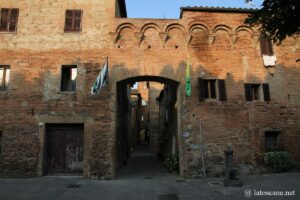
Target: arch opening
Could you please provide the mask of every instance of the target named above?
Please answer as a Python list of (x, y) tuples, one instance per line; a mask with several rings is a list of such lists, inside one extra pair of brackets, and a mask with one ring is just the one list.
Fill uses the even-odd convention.
[[(117, 110), (116, 123), (116, 173), (118, 178), (122, 178), (134, 176), (156, 176), (159, 174), (168, 174), (168, 171), (177, 171), (179, 174), (179, 156), (178, 133), (178, 90), (179, 82), (168, 78), (156, 76), (135, 76), (119, 81), (116, 85), (117, 89), (116, 96), (117, 100), (116, 105)], [(175, 159), (177, 163), (174, 168), (171, 163), (166, 163), (169, 158)]]

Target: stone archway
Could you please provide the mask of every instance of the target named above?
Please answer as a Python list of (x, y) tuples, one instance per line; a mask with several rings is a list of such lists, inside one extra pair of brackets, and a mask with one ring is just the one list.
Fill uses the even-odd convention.
[[(176, 137), (176, 142), (178, 150), (179, 157), (180, 175), (183, 176), (184, 166), (186, 166), (182, 164), (183, 159), (182, 158), (183, 154), (182, 149), (182, 143), (180, 135), (181, 131), (181, 121), (182, 111), (181, 107), (182, 101), (181, 93), (182, 88), (180, 82), (175, 79), (175, 80), (168, 77), (163, 76), (151, 75), (145, 74), (147, 75), (140, 75), (130, 76), (132, 73), (129, 72), (125, 78), (124, 77), (125, 73), (118, 73), (117, 72), (118, 76), (114, 76), (115, 79), (111, 85), (112, 94), (111, 99), (111, 104), (113, 112), (113, 124), (112, 126), (114, 131), (115, 132), (111, 134), (114, 135), (114, 140), (113, 144), (115, 145), (113, 149), (112, 155), (114, 156), (112, 163), (114, 170), (114, 177), (116, 177), (118, 169), (120, 166), (120, 162), (122, 165), (120, 158), (121, 158), (119, 153), (120, 137), (121, 136), (117, 134), (120, 132), (119, 127), (123, 125), (118, 124), (120, 116), (119, 115), (120, 110), (118, 104), (119, 106), (118, 97), (120, 92), (119, 88), (123, 86), (123, 91), (125, 87), (129, 87), (124, 85), (132, 84), (136, 82), (145, 81), (158, 82), (168, 86), (176, 89), (176, 129), (177, 130)], [(122, 119), (127, 119), (126, 117), (122, 116)], [(128, 70), (121, 69), (123, 70), (128, 72)], [(119, 78), (123, 76), (123, 79)], [(116, 72), (111, 72), (116, 74)], [(121, 139), (124, 140), (124, 138)], [(125, 131), (126, 132), (127, 128)]]

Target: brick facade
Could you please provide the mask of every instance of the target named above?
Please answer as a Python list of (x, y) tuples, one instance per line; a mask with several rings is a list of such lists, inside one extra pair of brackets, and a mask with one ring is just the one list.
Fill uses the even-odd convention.
[[(280, 143), (286, 150), (291, 152), (299, 165), (300, 159), (299, 149), (300, 115), (300, 63), (295, 61), (300, 57), (300, 36), (288, 38), (279, 46), (273, 46), (277, 61), (275, 67), (264, 67), (259, 47), (259, 31), (244, 26), (243, 21), (248, 15), (247, 11), (197, 10), (183, 9), (180, 20), (160, 19), (138, 19), (116, 18), (116, 16), (125, 16), (123, 7), (116, 15), (116, 2), (112, 0), (101, 1), (91, 0), (58, 1), (50, 0), (44, 1), (8, 0), (0, 2), (1, 8), (19, 8), (17, 31), (13, 33), (0, 32), (0, 65), (10, 65), (10, 78), (7, 90), (0, 92), (0, 132), (2, 130), (0, 164), (0, 176), (35, 176), (44, 174), (44, 163), (45, 133), (47, 124), (55, 123), (77, 123), (84, 124), (84, 176), (100, 178), (112, 178), (116, 176), (116, 113), (117, 83), (125, 79), (140, 76), (159, 77), (166, 83), (171, 80), (179, 83), (177, 93), (178, 139), (180, 162), (180, 174), (184, 177), (199, 177), (200, 161), (200, 151), (196, 147), (200, 144), (199, 127), (199, 120), (202, 119), (204, 154), (209, 174), (213, 175), (222, 174), (224, 162), (224, 150), (230, 144), (233, 148), (237, 164), (242, 173), (257, 173), (261, 171), (264, 148), (264, 132), (270, 130), (280, 131)], [(227, 96), (227, 101), (209, 100), (199, 101), (199, 93), (198, 80), (199, 76), (206, 79), (225, 79)], [(269, 83), (271, 101), (245, 101), (244, 83)], [(78, 71), (76, 92), (60, 92), (61, 65), (77, 65)], [(81, 33), (64, 33), (65, 9), (78, 9), (83, 11)], [(107, 55), (109, 59), (109, 84), (101, 90), (100, 95), (90, 95), (90, 89)], [(190, 98), (185, 96), (185, 68), (189, 57), (191, 67), (192, 94)], [(182, 132), (190, 132), (189, 137), (182, 137)]]

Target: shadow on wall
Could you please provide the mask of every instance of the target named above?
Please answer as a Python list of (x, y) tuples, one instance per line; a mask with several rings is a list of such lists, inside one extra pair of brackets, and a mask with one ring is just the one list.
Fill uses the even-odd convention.
[[(89, 176), (99, 177), (103, 177), (110, 173), (110, 166), (107, 156), (108, 147), (102, 144), (111, 144), (111, 139), (107, 137), (98, 137), (98, 133), (109, 133), (111, 124), (111, 114), (109, 108), (109, 101), (110, 93), (109, 87), (105, 87), (101, 90), (101, 94), (92, 96), (90, 92), (92, 84), (98, 74), (102, 64), (96, 63), (83, 63), (79, 62), (75, 63), (78, 67), (77, 86), (76, 91), (61, 91), (61, 69), (53, 67), (49, 70), (48, 66), (56, 64), (45, 62), (44, 65), (36, 70), (30, 70), (34, 65), (29, 64), (25, 66), (11, 65), (10, 79), (7, 90), (0, 93), (0, 128), (2, 132), (0, 163), (0, 176), (21, 177), (37, 176), (37, 166), (40, 148), (39, 122), (52, 121), (52, 123), (62, 123), (61, 119), (74, 123), (79, 123), (77, 119), (86, 119), (81, 122), (86, 121), (85, 126), (85, 143), (87, 152), (85, 152), (89, 169)], [(103, 160), (108, 160), (103, 164)], [(101, 169), (98, 168), (101, 163)]]
[[(295, 133), (299, 132), (299, 114), (297, 106), (299, 102), (299, 69), (287, 67), (280, 64), (268, 69), (262, 67), (266, 72), (264, 77), (253, 76), (251, 69), (246, 77), (248, 82), (263, 83), (269, 83), (271, 98), (271, 102), (246, 102), (244, 96), (244, 83), (235, 71), (230, 71), (225, 76), (219, 77), (218, 72), (206, 66), (195, 64), (191, 65), (192, 85), (192, 97), (185, 97), (184, 86), (184, 81), (186, 62), (180, 62), (177, 66), (165, 65), (161, 68), (157, 67), (149, 68), (137, 66), (129, 69), (125, 64), (112, 64), (109, 71), (109, 85), (101, 90), (100, 95), (90, 96), (90, 87), (97, 76), (101, 67), (98, 63), (78, 61), (78, 79), (76, 92), (60, 92), (60, 82), (61, 78), (60, 69), (55, 68), (51, 69), (41, 68), (37, 75), (30, 79), (28, 73), (29, 67), (12, 66), (10, 83), (7, 91), (0, 94), (1, 109), (0, 126), (3, 130), (2, 136), (1, 174), (5, 176), (35, 176), (39, 149), (38, 126), (40, 116), (80, 116), (93, 119), (85, 129), (87, 134), (88, 156), (89, 176), (99, 177), (112, 176), (113, 172), (111, 161), (114, 150), (114, 136), (110, 136), (115, 130), (115, 110), (116, 92), (115, 83), (128, 78), (142, 76), (153, 76), (164, 77), (181, 83), (182, 96), (181, 119), (181, 132), (190, 131), (190, 137), (182, 139), (181, 147), (182, 153), (182, 165), (185, 170), (183, 175), (191, 177), (199, 174), (200, 164), (200, 154), (195, 145), (200, 144), (199, 129), (198, 121), (192, 121), (197, 118), (203, 119), (203, 125), (205, 158), (208, 170), (214, 174), (222, 173), (224, 158), (223, 152), (227, 145), (232, 145), (237, 163), (242, 171), (252, 173), (261, 164), (264, 144), (264, 131), (268, 129), (280, 130), (283, 139), (282, 143), (285, 149), (290, 151), (299, 163), (299, 136)], [(199, 102), (198, 95), (198, 78), (201, 72), (205, 72), (205, 76), (212, 78), (223, 78), (226, 82), (228, 101), (207, 101)]]
[[(246, 74), (246, 81), (235, 81), (239, 79), (234, 77), (235, 73), (228, 73), (224, 76), (219, 77), (219, 74), (201, 65), (196, 68), (192, 67), (194, 76), (192, 76), (193, 94), (191, 98), (185, 98), (183, 117), (184, 130), (191, 132), (191, 137), (186, 139), (188, 166), (190, 164), (189, 177), (197, 177), (201, 172), (202, 165), (201, 158), (201, 137), (199, 129), (199, 120), (202, 119), (202, 129), (204, 149), (204, 155), (207, 166), (208, 175), (219, 176), (224, 174), (224, 151), (228, 145), (233, 147), (236, 164), (241, 173), (245, 174), (263, 172), (263, 154), (265, 151), (265, 131), (279, 131), (281, 135), (280, 140), (278, 143), (284, 149), (292, 153), (299, 166), (300, 159), (298, 152), (299, 138), (292, 133), (297, 133), (300, 127), (298, 121), (300, 116), (296, 110), (299, 103), (299, 99), (298, 88), (300, 71), (296, 68), (287, 68), (282, 65), (276, 65), (275, 67), (267, 69), (262, 66), (262, 68), (267, 71), (263, 77), (257, 77), (252, 73)], [(199, 91), (197, 80), (201, 76), (202, 79), (213, 80), (223, 79), (226, 83), (227, 101), (222, 101), (211, 99), (206, 99), (203, 101), (199, 101)], [(246, 101), (244, 83), (251, 83), (260, 84), (259, 94), (261, 99), (257, 101)], [(268, 82), (271, 96), (271, 101), (264, 101), (262, 84)]]

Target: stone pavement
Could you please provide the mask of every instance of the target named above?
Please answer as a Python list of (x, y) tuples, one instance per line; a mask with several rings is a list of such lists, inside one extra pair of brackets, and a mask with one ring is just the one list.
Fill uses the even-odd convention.
[[(285, 174), (280, 174), (258, 175), (241, 177), (244, 183), (243, 187), (236, 188), (232, 187), (227, 187), (211, 184), (221, 180), (213, 179), (208, 179), (208, 183), (203, 180), (187, 180), (183, 182), (176, 177), (163, 177), (165, 178), (154, 177), (151, 179), (146, 179), (142, 177), (140, 179), (108, 180), (104, 181), (94, 180), (78, 177), (49, 177), (22, 179), (0, 179), (0, 199), (3, 200), (107, 200), (174, 200), (178, 199), (183, 200), (212, 200), (227, 199), (231, 200), (240, 199), (299, 199), (300, 183), (300, 173), (289, 173)], [(266, 196), (260, 197), (257, 196), (248, 198), (245, 197), (244, 192), (246, 189), (270, 191), (290, 191), (295, 190), (295, 196), (283, 197)]]
[[(105, 181), (89, 179), (80, 177), (62, 176), (50, 176), (34, 178), (18, 179), (4, 178), (0, 179), (0, 200), (179, 200), (218, 200), (226, 199), (230, 200), (249, 199), (300, 199), (300, 173), (273, 174), (246, 176), (240, 177), (244, 183), (244, 187), (225, 187), (220, 184), (223, 179), (210, 178), (207, 180), (184, 180), (177, 176), (169, 173), (163, 168), (154, 155), (147, 152), (139, 151), (132, 156), (127, 166), (121, 170), (116, 180), (105, 180)], [(295, 196), (257, 196), (253, 197), (253, 190), (272, 191), (295, 191)], [(247, 198), (244, 193), (247, 188), (251, 190), (252, 196)]]

